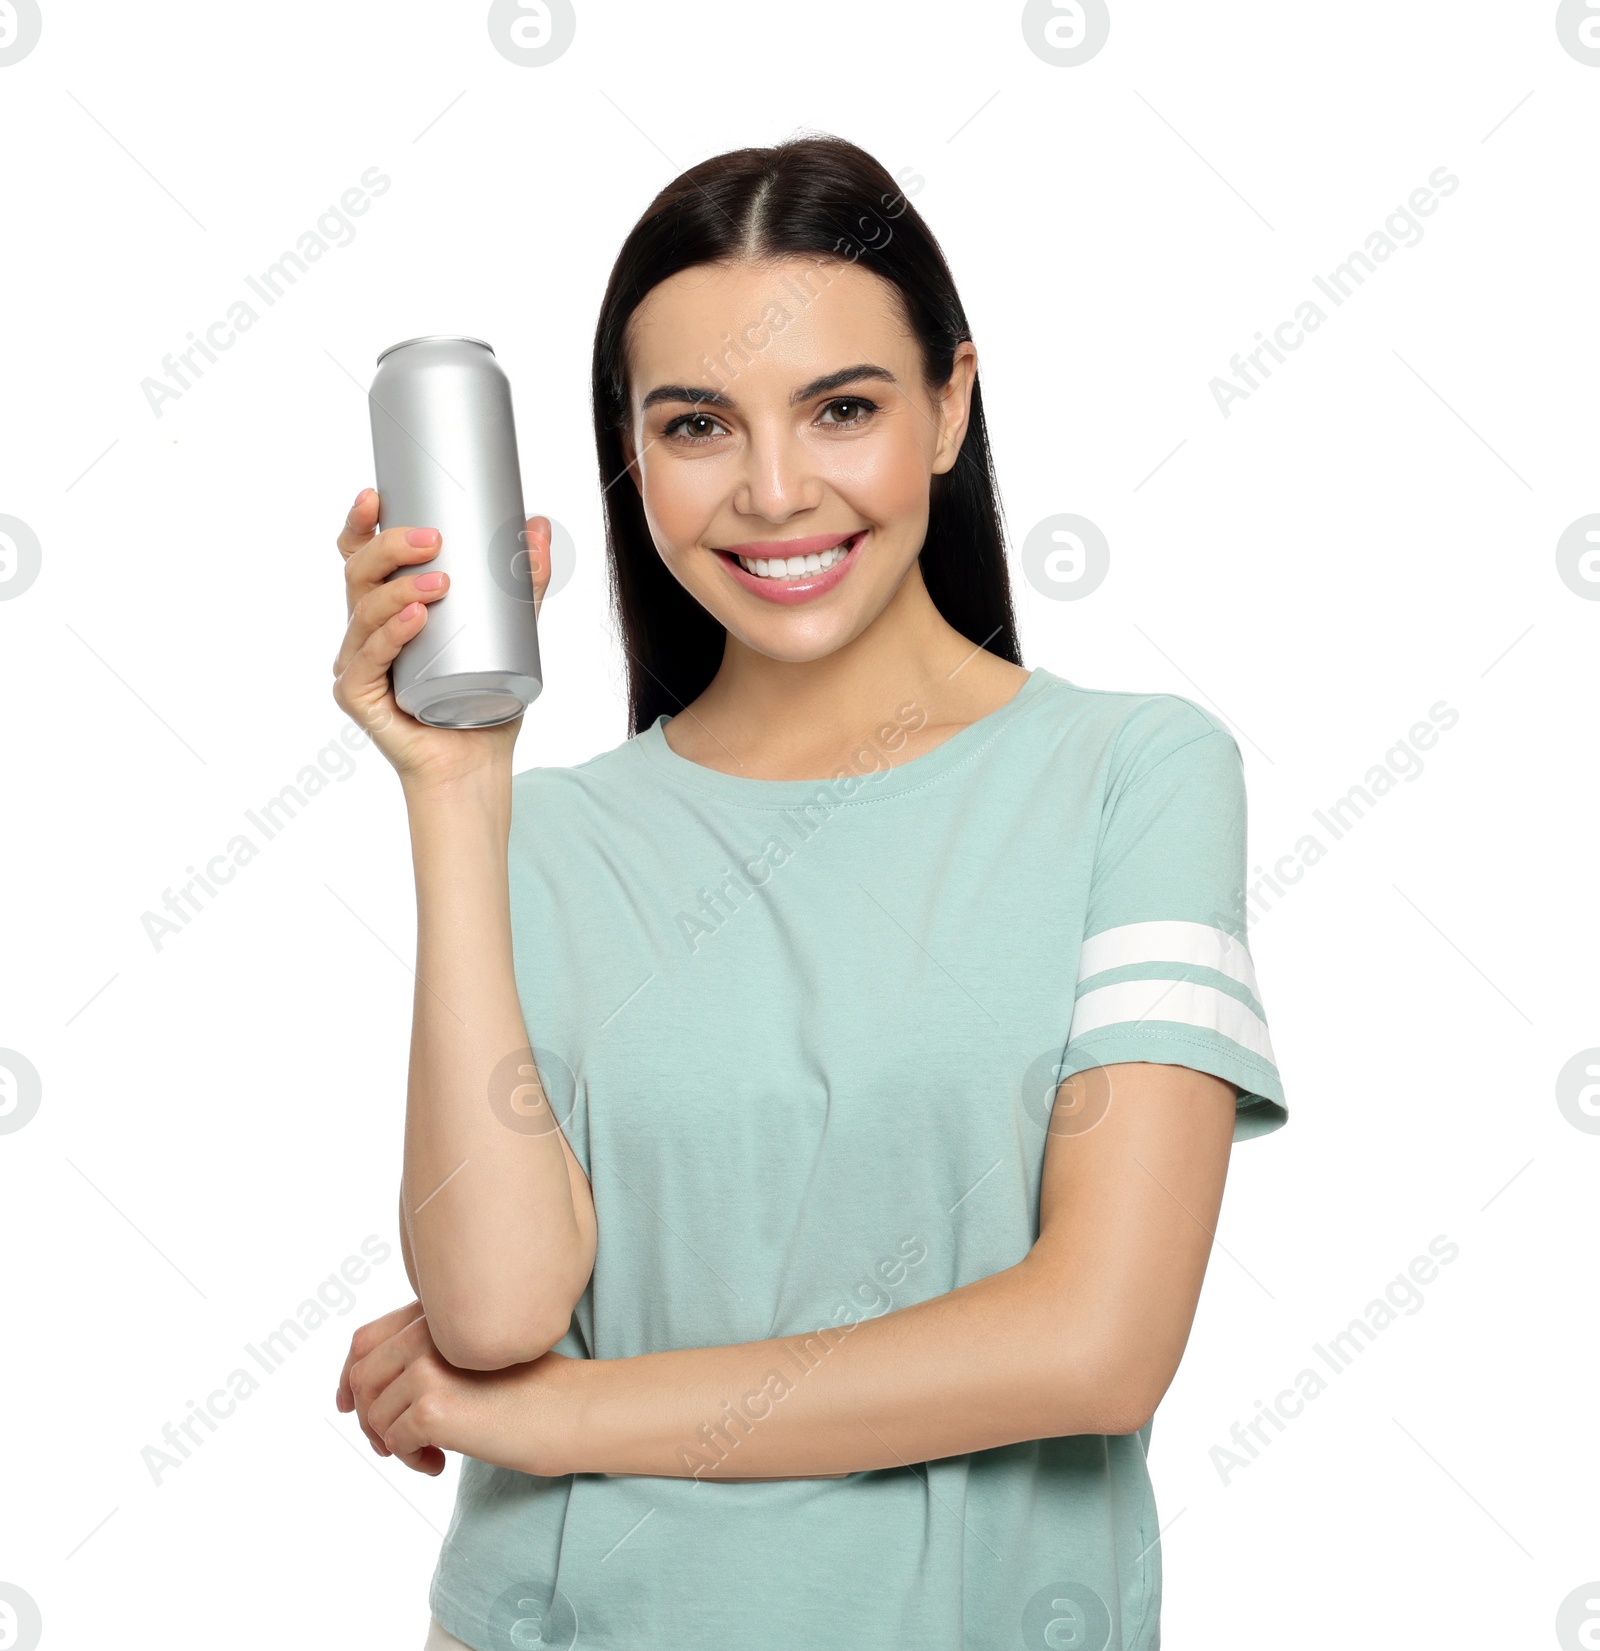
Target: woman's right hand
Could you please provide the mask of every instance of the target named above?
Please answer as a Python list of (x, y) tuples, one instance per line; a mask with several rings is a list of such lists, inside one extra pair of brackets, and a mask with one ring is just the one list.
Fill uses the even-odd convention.
[[(345, 565), (348, 628), (333, 666), (335, 700), (371, 738), (408, 787), (444, 785), (509, 762), (521, 719), (482, 729), (434, 729), (400, 710), (387, 674), (401, 647), (426, 626), (429, 606), (449, 591), (449, 576), (438, 571), (388, 578), (397, 569), (436, 558), (441, 540), (436, 528), (395, 526), (378, 533), (379, 497), (368, 487), (359, 494), (336, 541)], [(536, 515), (525, 524), (537, 614), (550, 578), (550, 522)]]

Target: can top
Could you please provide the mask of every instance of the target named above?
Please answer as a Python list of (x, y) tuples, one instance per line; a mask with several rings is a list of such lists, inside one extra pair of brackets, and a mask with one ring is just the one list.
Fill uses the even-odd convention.
[(396, 350), (415, 344), (426, 342), (463, 342), (480, 346), (493, 355), (493, 347), (483, 340), (462, 335), (421, 335), (423, 336), (403, 340), (386, 348), (377, 357), (377, 363), (381, 363), (384, 357)]

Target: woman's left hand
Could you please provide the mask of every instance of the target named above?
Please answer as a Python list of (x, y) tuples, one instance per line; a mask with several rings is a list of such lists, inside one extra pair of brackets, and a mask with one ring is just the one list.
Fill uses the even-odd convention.
[(344, 1378), (367, 1436), (382, 1439), (387, 1449), (417, 1471), (436, 1475), (444, 1470), (446, 1449), (533, 1475), (552, 1476), (573, 1471), (569, 1461), (571, 1368), (583, 1363), (549, 1351), (531, 1362), (496, 1371), (462, 1370), (448, 1364), (436, 1350), (425, 1316), (418, 1315), (354, 1360)]

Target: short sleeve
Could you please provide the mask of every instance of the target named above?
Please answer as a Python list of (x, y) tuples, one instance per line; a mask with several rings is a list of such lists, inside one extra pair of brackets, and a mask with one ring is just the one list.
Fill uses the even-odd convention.
[(1233, 736), (1190, 700), (1162, 695), (1164, 709), (1129, 721), (1143, 725), (1109, 784), (1095, 860), (1062, 1077), (1098, 1065), (1135, 1061), (1185, 1065), (1238, 1085), (1234, 1141), (1267, 1133), (1287, 1122), (1287, 1109), (1247, 939), (1244, 905), (1246, 874), (1246, 799), (1241, 755)]

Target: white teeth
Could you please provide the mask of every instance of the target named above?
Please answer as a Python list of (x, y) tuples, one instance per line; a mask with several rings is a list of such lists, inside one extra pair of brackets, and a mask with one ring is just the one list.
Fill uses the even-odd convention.
[(789, 578), (805, 575), (814, 575), (831, 567), (848, 556), (851, 546), (849, 540), (839, 546), (819, 554), (767, 559), (738, 556), (739, 563), (749, 572), (763, 578)]

